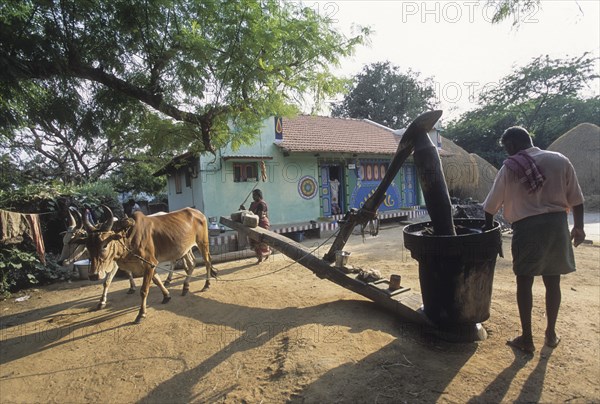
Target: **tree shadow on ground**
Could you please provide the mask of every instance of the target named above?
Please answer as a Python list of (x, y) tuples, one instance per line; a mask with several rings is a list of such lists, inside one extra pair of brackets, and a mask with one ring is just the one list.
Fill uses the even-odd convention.
[[(103, 324), (110, 320), (138, 311), (138, 306), (132, 305), (133, 299), (119, 299), (117, 295), (126, 295), (122, 290), (109, 294), (109, 298), (115, 302), (110, 309), (98, 311), (95, 310), (101, 291), (101, 285), (98, 296), (80, 298), (66, 301), (63, 303), (34, 309), (2, 317), (0, 321), (0, 364), (4, 365), (18, 359), (55, 347), (73, 342), (108, 331)], [(68, 290), (83, 287), (79, 284), (73, 286), (65, 283), (63, 286)], [(96, 287), (100, 286), (89, 283), (84, 286)], [(139, 296), (135, 301), (139, 303)]]
[[(384, 403), (417, 402), (433, 403), (445, 396), (447, 387), (475, 352), (477, 348), (476, 343), (454, 344), (424, 339), (423, 335), (411, 332), (398, 337), (395, 341), (357, 362), (348, 363), (330, 370), (295, 394), (289, 401), (293, 403), (350, 402), (369, 402)], [(364, 379), (365, 369), (371, 370), (368, 380)]]
[[(324, 342), (339, 345), (341, 350), (349, 333), (360, 333), (366, 330), (379, 331), (390, 335), (396, 340), (357, 363), (343, 365), (324, 373), (322, 377), (308, 385), (294, 399), (310, 396), (310, 401), (330, 401), (337, 396), (344, 401), (396, 401), (401, 397), (417, 400), (435, 401), (443, 395), (446, 387), (476, 350), (476, 344), (450, 344), (422, 334), (420, 327), (398, 322), (395, 318), (379, 309), (374, 303), (363, 300), (341, 300), (304, 307), (271, 308), (242, 306), (209, 298), (210, 294), (191, 293), (164, 305), (159, 304), (158, 288), (151, 288), (149, 299), (150, 316), (161, 316), (160, 311), (166, 311), (197, 321), (199, 327), (194, 332), (200, 343), (209, 343), (209, 355), (196, 365), (185, 369), (159, 384), (147, 393), (139, 402), (175, 402), (212, 401), (221, 399), (237, 388), (234, 380), (226, 380), (222, 390), (198, 390), (198, 385), (211, 371), (237, 354), (260, 348), (267, 344), (288, 344), (299, 328), (319, 327), (309, 330), (313, 338), (319, 338)], [(115, 332), (124, 338), (127, 333), (139, 338), (144, 332), (144, 323), (138, 326), (130, 325), (139, 306), (139, 295), (124, 295), (124, 279), (121, 285), (109, 294), (109, 305), (102, 311), (92, 311), (102, 287), (97, 284), (98, 296), (75, 299), (57, 305), (32, 310), (2, 319), (12, 325), (3, 333), (0, 363), (5, 364), (52, 348), (79, 342), (91, 337), (114, 338)], [(377, 376), (365, 388), (363, 384), (364, 367), (370, 367)], [(422, 377), (424, 370), (429, 377), (424, 381)], [(115, 325), (116, 318), (123, 318), (122, 322)], [(353, 313), (349, 317), (339, 313)], [(325, 396), (318, 395), (328, 391)]]
[[(195, 393), (198, 383), (219, 365), (231, 359), (234, 355), (272, 343), (287, 345), (294, 343), (295, 333), (301, 326), (319, 324), (321, 333), (317, 336), (309, 330), (309, 338), (320, 338), (323, 342), (338, 344), (342, 350), (346, 333), (358, 333), (368, 330), (379, 330), (392, 334), (397, 340), (358, 363), (341, 366), (326, 373), (316, 382), (306, 388), (308, 393), (321, 383), (329, 388), (325, 389), (317, 388), (314, 390), (331, 391), (327, 396), (314, 401), (327, 402), (340, 395), (343, 401), (355, 401), (355, 396), (349, 393), (348, 384), (354, 383), (357, 391), (365, 391), (364, 402), (375, 398), (378, 389), (385, 387), (383, 383), (394, 384), (394, 389), (399, 393), (404, 389), (412, 389), (418, 394), (412, 397), (418, 398), (424, 382), (410, 370), (411, 364), (406, 368), (397, 364), (401, 358), (409, 356), (415, 360), (419, 357), (419, 365), (432, 375), (427, 384), (429, 390), (426, 398), (433, 401), (442, 394), (445, 388), (476, 350), (476, 344), (453, 344), (440, 341), (429, 335), (424, 335), (420, 326), (398, 322), (371, 302), (350, 300), (343, 300), (301, 308), (268, 309), (247, 307), (225, 303), (195, 295), (194, 299), (199, 299), (202, 310), (195, 311), (193, 317), (205, 324), (212, 324), (217, 328), (209, 329), (205, 338), (218, 338), (222, 348), (196, 366), (180, 373), (151, 390), (140, 402), (172, 402), (211, 401), (223, 399), (232, 388), (230, 384), (221, 391)], [(354, 371), (363, 366), (371, 366), (382, 374), (377, 387), (365, 390)], [(334, 316), (341, 312), (352, 312), (353, 316)], [(166, 305), (158, 310), (170, 310)], [(335, 323), (331, 323), (332, 318), (338, 319)], [(364, 376), (364, 369), (359, 373)]]

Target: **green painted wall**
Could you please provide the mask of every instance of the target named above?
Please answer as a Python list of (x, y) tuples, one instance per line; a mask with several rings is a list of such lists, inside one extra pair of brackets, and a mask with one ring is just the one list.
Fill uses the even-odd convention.
[[(216, 161), (213, 156), (202, 156), (200, 174), (197, 180), (201, 183), (204, 206), (204, 214), (209, 217), (227, 216), (238, 210), (239, 206), (255, 187), (261, 190), (269, 208), (269, 216), (272, 224), (278, 224), (298, 222), (315, 219), (319, 216), (319, 200), (318, 191), (312, 199), (303, 199), (298, 189), (299, 181), (307, 175), (317, 180), (316, 158), (312, 156), (295, 155), (284, 157), (282, 150), (274, 144), (275, 137), (274, 130), (274, 119), (267, 119), (265, 123), (261, 137), (251, 146), (245, 146), (236, 151), (227, 148), (219, 151)], [(265, 161), (267, 180), (263, 182), (234, 182), (233, 164), (237, 162), (248, 162), (257, 160), (237, 159), (232, 156), (269, 156), (273, 158)], [(252, 200), (251, 195), (245, 203), (247, 209)], [(227, 160), (220, 158), (225, 156)]]
[[(344, 212), (349, 206), (353, 192), (358, 182), (358, 166), (363, 156), (322, 153), (315, 155), (311, 153), (295, 153), (285, 156), (281, 148), (275, 144), (274, 118), (265, 120), (261, 135), (253, 145), (245, 146), (236, 151), (226, 148), (219, 150), (215, 156), (208, 154), (200, 156), (198, 176), (192, 180), (192, 187), (184, 187), (181, 194), (175, 194), (174, 178), (171, 173), (168, 178), (169, 201), (171, 211), (187, 206), (194, 206), (203, 211), (207, 217), (227, 216), (236, 211), (243, 202), (247, 209), (252, 201), (249, 195), (255, 187), (261, 190), (269, 207), (269, 216), (272, 224), (286, 224), (315, 220), (324, 215), (321, 203), (321, 165), (338, 165), (343, 168), (344, 188), (339, 190), (345, 195)], [(260, 168), (260, 157), (264, 158), (267, 176), (266, 182), (234, 182), (234, 164), (256, 162)], [(402, 190), (403, 175), (401, 171), (394, 180), (399, 190)], [(422, 193), (417, 183), (416, 187), (418, 204), (423, 204)], [(371, 156), (364, 159), (390, 159), (391, 156)], [(310, 184), (314, 184), (314, 196), (306, 195), (312, 189)], [(356, 164), (356, 169), (348, 168), (349, 164)], [(403, 201), (401, 207), (406, 205)]]

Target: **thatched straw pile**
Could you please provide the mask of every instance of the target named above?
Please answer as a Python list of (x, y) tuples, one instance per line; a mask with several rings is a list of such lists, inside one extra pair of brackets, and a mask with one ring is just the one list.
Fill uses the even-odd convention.
[(442, 149), (440, 153), (443, 169), (450, 196), (458, 198), (463, 200), (469, 198), (478, 201), (483, 202), (492, 186), (497, 170), (495, 167), (479, 156), (475, 154), (470, 154), (450, 140), (442, 137)]
[(564, 134), (554, 141), (547, 149), (558, 152), (568, 157), (575, 168), (582, 191), (586, 197), (586, 201), (597, 199), (600, 194), (600, 162), (597, 160), (600, 155), (600, 127), (596, 125), (588, 123), (582, 123)]

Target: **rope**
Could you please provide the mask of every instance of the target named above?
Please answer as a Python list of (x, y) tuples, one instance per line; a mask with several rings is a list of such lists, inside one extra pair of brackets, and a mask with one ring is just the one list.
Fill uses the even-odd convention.
[(255, 184), (248, 194), (244, 200), (240, 205), (241, 206), (245, 204), (248, 199), (251, 195), (255, 188), (258, 186), (259, 182), (256, 182)]
[(380, 224), (380, 220), (378, 216), (375, 217), (375, 218), (369, 221), (365, 224), (361, 224), (361, 232), (364, 243), (365, 237), (365, 231), (368, 227), (368, 233), (373, 237), (378, 235), (379, 234)]
[[(340, 227), (326, 239), (312, 250), (308, 252), (298, 259), (293, 261), (289, 264), (273, 271), (247, 278), (235, 279), (226, 279), (214, 278), (218, 281), (225, 282), (233, 282), (253, 280), (280, 272), (303, 260), (307, 256), (312, 254), (328, 242), (328, 241), (339, 233)], [(119, 239), (119, 241), (124, 247), (127, 250), (135, 257), (145, 263), (150, 265), (157, 272), (175, 273), (175, 271), (171, 269), (166, 269), (158, 268), (158, 265), (151, 264), (151, 262), (136, 254)], [(190, 279), (203, 279), (205, 277), (190, 275)], [(209, 264), (213, 269), (218, 270), (212, 263)], [(363, 229), (363, 243), (364, 241), (364, 227)], [(379, 229), (379, 224), (377, 227), (377, 233)]]
[[(261, 160), (260, 164), (261, 178), (262, 182), (266, 182), (268, 178), (267, 175), (266, 170), (266, 166), (263, 160)], [(248, 194), (244, 200), (240, 205), (241, 206), (245, 204), (251, 195), (254, 190), (258, 186), (259, 182), (257, 181)], [(261, 153), (262, 151), (262, 144), (261, 146)]]
[(118, 240), (129, 253), (143, 262), (150, 265), (152, 268), (156, 270), (157, 266), (139, 255), (134, 253), (128, 246), (126, 246), (122, 239), (120, 239)]
[(4, 211), (6, 212), (18, 214), (23, 215), (42, 215), (55, 214), (59, 213), (56, 211), (52, 211), (36, 213), (30, 213), (16, 212), (4, 209), (0, 209), (0, 211)]
[[(320, 248), (339, 232), (339, 228), (324, 241), (312, 250), (301, 257), (298, 260), (294, 260), (289, 264), (281, 268), (275, 270), (268, 273), (262, 274), (247, 278), (235, 279), (225, 279), (215, 278), (221, 282), (231, 282), (246, 281), (255, 279), (263, 277), (277, 273), (282, 271), (303, 260), (306, 256), (310, 255)], [(160, 268), (156, 271), (168, 272), (170, 273), (175, 271), (168, 269), (162, 269)], [(201, 276), (191, 276), (192, 279), (205, 279)]]

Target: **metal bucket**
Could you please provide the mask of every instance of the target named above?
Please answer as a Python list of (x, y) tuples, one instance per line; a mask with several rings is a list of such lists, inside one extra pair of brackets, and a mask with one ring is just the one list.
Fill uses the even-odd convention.
[(79, 279), (84, 280), (89, 280), (89, 275), (90, 261), (91, 260), (88, 259), (84, 260), (77, 261), (73, 264), (75, 270), (79, 275)]
[(336, 254), (335, 266), (338, 267), (343, 267), (347, 265), (348, 263), (349, 257), (352, 253), (345, 251), (337, 251)]
[(208, 228), (209, 232), (209, 236), (213, 237), (218, 236), (219, 236), (221, 231), (220, 230), (219, 224), (216, 222), (216, 218), (212, 218), (209, 220), (209, 224)]

